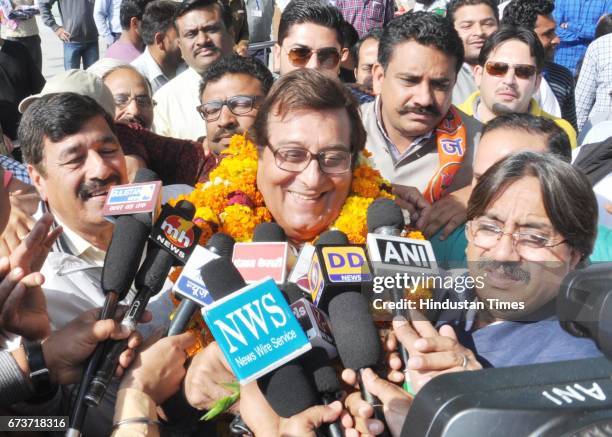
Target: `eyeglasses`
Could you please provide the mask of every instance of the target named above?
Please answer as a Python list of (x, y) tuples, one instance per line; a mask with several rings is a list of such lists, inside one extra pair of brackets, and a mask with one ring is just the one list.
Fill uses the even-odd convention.
[(329, 47), (315, 50), (305, 47), (295, 47), (286, 52), (292, 65), (299, 68), (305, 67), (308, 63), (312, 55), (316, 53), (318, 62), (324, 69), (332, 69), (336, 67), (340, 61), (341, 56), (339, 51), (335, 48)]
[(149, 108), (155, 105), (157, 103), (148, 95), (143, 95), (131, 96), (127, 94), (116, 94), (113, 96), (115, 104), (119, 109), (123, 109), (129, 105), (133, 101), (135, 101), (137, 105), (142, 108)]
[(545, 248), (552, 248), (567, 242), (565, 239), (555, 243), (551, 238), (540, 234), (536, 232), (523, 232), (505, 233), (502, 228), (493, 222), (480, 218), (466, 222), (469, 230), (468, 235), (473, 243), (477, 246), (483, 249), (491, 249), (498, 243), (502, 236), (507, 235), (511, 236), (516, 251), (522, 256), (526, 253), (528, 255), (534, 251)]
[(288, 147), (282, 147), (275, 150), (272, 146), (268, 146), (274, 155), (276, 165), (281, 169), (290, 172), (298, 173), (304, 171), (309, 165), (312, 159), (316, 159), (322, 172), (328, 174), (341, 174), (346, 172), (351, 168), (352, 156), (348, 150), (339, 149), (327, 150), (314, 154), (304, 148)]
[(237, 116), (248, 114), (250, 112), (256, 107), (263, 98), (262, 96), (237, 95), (224, 100), (214, 100), (203, 103), (196, 107), (197, 110), (203, 119), (210, 122), (217, 120), (220, 116), (223, 106), (227, 106), (231, 113)]
[(510, 68), (514, 68), (514, 74), (519, 78), (524, 79), (528, 79), (532, 77), (536, 72), (536, 67), (532, 65), (524, 64), (517, 64), (511, 65), (507, 63), (503, 62), (487, 62), (485, 65), (486, 72), (490, 75), (498, 77), (505, 76)]

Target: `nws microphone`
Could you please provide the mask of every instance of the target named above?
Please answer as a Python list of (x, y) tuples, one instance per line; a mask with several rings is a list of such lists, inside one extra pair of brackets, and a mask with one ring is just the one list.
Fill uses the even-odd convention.
[(360, 291), (371, 286), (372, 277), (364, 246), (358, 245), (348, 245), (346, 235), (340, 231), (329, 231), (321, 235), (317, 242), (308, 275), (309, 288), (313, 303), (325, 312), (330, 301), (336, 295), (348, 291)]
[[(104, 305), (98, 320), (113, 318), (115, 314), (118, 302), (122, 301), (128, 293), (137, 271), (152, 225), (152, 218), (150, 213), (139, 213), (131, 215), (121, 215), (116, 219), (110, 244), (106, 253), (101, 276), (101, 282), (102, 290), (106, 297)], [(79, 435), (86, 412), (86, 406), (83, 401), (89, 384), (99, 364), (104, 352), (104, 343), (97, 345), (87, 364), (80, 381), (78, 394), (73, 404), (67, 435)], [(159, 180), (158, 174), (148, 169), (139, 169), (135, 177), (134, 184)]]
[[(135, 284), (138, 291), (128, 311), (122, 320), (121, 324), (127, 326), (131, 331), (135, 329), (145, 310), (150, 298), (160, 291), (177, 257), (180, 259), (186, 257), (185, 253), (196, 245), (198, 240), (195, 226), (191, 221), (195, 213), (195, 207), (188, 201), (182, 200), (172, 209), (166, 209), (156, 224), (156, 228), (151, 232), (158, 238), (160, 229), (168, 238), (163, 239), (164, 243), (180, 244), (179, 250), (175, 251), (176, 247), (169, 248), (154, 239), (157, 244), (149, 246), (146, 258), (136, 276)], [(110, 341), (108, 352), (105, 359), (92, 380), (85, 399), (89, 406), (97, 406), (103, 398), (112, 377), (121, 353), (127, 348), (127, 339), (119, 341)], [(174, 254), (180, 252), (179, 257)]]
[[(167, 336), (178, 335), (184, 331), (197, 310), (201, 308), (201, 303), (193, 299), (191, 294), (179, 293), (183, 298), (177, 309), (168, 329)], [(212, 236), (207, 243), (204, 249), (220, 257), (231, 257), (232, 252), (235, 241), (232, 237), (224, 233), (217, 233)], [(190, 262), (193, 262), (196, 255), (194, 251), (194, 255), (190, 258)], [(204, 266), (202, 265), (200, 269)]]
[(287, 271), (287, 263), (289, 248), (286, 235), (283, 229), (277, 223), (265, 222), (256, 226), (254, 232), (253, 241), (249, 243), (236, 243), (233, 248), (232, 261), (247, 283), (251, 283), (259, 281), (269, 276), (272, 277), (277, 284), (284, 284)]
[(361, 371), (366, 368), (376, 368), (382, 357), (382, 349), (379, 336), (369, 311), (369, 306), (366, 298), (358, 292), (345, 292), (334, 297), (329, 304), (329, 314), (332, 327), (332, 331), (343, 366), (348, 369), (354, 369), (357, 373), (358, 381), (363, 399), (373, 407), (375, 418), (382, 421), (385, 425), (385, 430), (382, 435), (389, 436), (384, 417), (383, 406), (381, 401), (367, 391), (364, 386), (361, 377)]

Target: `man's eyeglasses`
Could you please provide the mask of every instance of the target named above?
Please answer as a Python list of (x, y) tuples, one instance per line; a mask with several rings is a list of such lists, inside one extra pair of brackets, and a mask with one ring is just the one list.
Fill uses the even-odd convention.
[(116, 94), (113, 96), (116, 107), (120, 109), (123, 109), (129, 105), (134, 100), (139, 108), (149, 108), (155, 105), (157, 103), (148, 95), (143, 95), (131, 96), (127, 94)]
[(257, 96), (237, 95), (224, 100), (214, 100), (203, 103), (196, 107), (197, 110), (203, 119), (210, 122), (217, 120), (220, 116), (223, 106), (227, 106), (231, 113), (237, 116), (248, 114), (254, 108), (258, 105), (263, 98), (262, 96)]
[(514, 74), (519, 78), (524, 79), (528, 79), (532, 77), (536, 72), (536, 67), (532, 65), (524, 64), (513, 64), (513, 65), (503, 62), (486, 62), (485, 67), (486, 71), (489, 75), (498, 77), (505, 76), (510, 68), (514, 68)]
[(313, 159), (316, 159), (322, 172), (328, 174), (341, 174), (347, 172), (351, 168), (352, 156), (348, 150), (339, 149), (327, 150), (314, 154), (304, 148), (290, 147), (282, 147), (275, 150), (272, 146), (268, 146), (273, 153), (277, 167), (285, 171), (298, 173), (304, 171)]
[(524, 252), (528, 255), (534, 251), (545, 248), (552, 248), (567, 242), (565, 239), (555, 242), (552, 238), (533, 231), (505, 233), (501, 227), (493, 222), (480, 217), (467, 222), (468, 230), (468, 235), (473, 244), (482, 249), (492, 249), (504, 235), (508, 235), (512, 238), (514, 247), (519, 255), (523, 256)]
[(315, 50), (305, 47), (298, 47), (290, 49), (287, 53), (288, 57), (293, 66), (300, 68), (306, 67), (312, 55), (316, 54), (318, 62), (324, 69), (332, 69), (337, 67), (341, 57), (340, 52), (335, 48), (331, 47)]

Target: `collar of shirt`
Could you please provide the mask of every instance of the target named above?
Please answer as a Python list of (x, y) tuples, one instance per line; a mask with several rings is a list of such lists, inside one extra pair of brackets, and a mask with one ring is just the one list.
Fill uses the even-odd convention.
[(96, 248), (75, 232), (61, 222), (61, 221), (57, 215), (55, 215), (55, 222), (63, 228), (62, 236), (61, 236), (72, 254), (77, 257), (88, 263), (99, 267), (103, 267), (106, 252)]
[(390, 139), (383, 125), (381, 112), (382, 101), (379, 94), (376, 98), (374, 106), (377, 125), (385, 140), (390, 153), (394, 162), (398, 162), (420, 149), (427, 140), (431, 138), (433, 134), (433, 130), (414, 139), (410, 146), (402, 153), (398, 149), (396, 145)]
[(146, 76), (151, 82), (158, 81), (162, 83), (165, 83), (169, 81), (169, 79), (163, 72), (155, 60), (150, 53), (147, 46), (143, 53), (132, 63), (138, 65), (144, 68), (147, 72)]

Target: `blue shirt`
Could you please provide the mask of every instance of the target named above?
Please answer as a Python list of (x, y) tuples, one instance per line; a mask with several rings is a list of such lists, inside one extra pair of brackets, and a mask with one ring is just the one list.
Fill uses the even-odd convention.
[[(555, 62), (566, 67), (575, 75), (578, 62), (582, 59), (586, 51), (587, 46), (594, 38), (595, 28), (600, 17), (608, 13), (612, 12), (612, 0), (556, 0), (553, 15), (557, 23), (557, 27), (556, 31), (561, 41), (555, 52)], [(568, 24), (565, 29), (560, 27), (564, 23)]]

